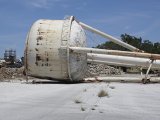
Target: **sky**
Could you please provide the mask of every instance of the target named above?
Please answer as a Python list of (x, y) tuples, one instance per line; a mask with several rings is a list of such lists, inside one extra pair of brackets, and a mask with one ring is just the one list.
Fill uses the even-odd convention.
[[(19, 57), (23, 56), (24, 49), (26, 36), (31, 26), (36, 20), (41, 19), (50, 19), (55, 20), (60, 19), (60, 20), (65, 18), (65, 16), (71, 16), (71, 15), (75, 16), (77, 20), (85, 23), (89, 25), (107, 33), (115, 37), (120, 38), (120, 35), (126, 33), (138, 37), (142, 37), (143, 40), (149, 40), (153, 42), (160, 42), (160, 0), (0, 0), (0, 57), (3, 57), (4, 50), (9, 48), (16, 49), (17, 53)], [(101, 41), (97, 43), (105, 42)]]

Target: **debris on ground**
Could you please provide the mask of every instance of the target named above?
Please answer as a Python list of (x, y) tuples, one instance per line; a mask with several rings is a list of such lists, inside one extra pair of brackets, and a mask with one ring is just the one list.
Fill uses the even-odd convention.
[(9, 68), (4, 67), (0, 68), (0, 81), (2, 81), (6, 79), (12, 79), (19, 78), (23, 78), (24, 77), (23, 73), (24, 69), (24, 67), (18, 68)]
[(88, 68), (86, 69), (88, 69), (86, 75), (86, 77), (91, 77), (100, 76), (104, 76), (117, 75), (121, 75), (122, 71), (123, 70), (117, 69), (116, 68), (103, 64), (88, 64)]
[[(113, 67), (103, 64), (88, 64), (87, 72), (86, 73), (85, 77), (89, 77), (102, 76), (116, 75), (120, 75), (122, 72), (122, 71)], [(24, 77), (23, 73), (24, 69), (24, 67), (18, 68), (11, 68), (4, 67), (0, 68), (0, 81), (2, 81), (8, 79), (22, 78)]]

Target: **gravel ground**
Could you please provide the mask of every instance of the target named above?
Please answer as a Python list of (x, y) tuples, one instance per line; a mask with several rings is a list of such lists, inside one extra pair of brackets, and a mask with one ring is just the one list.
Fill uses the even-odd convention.
[[(0, 120), (61, 120), (120, 120), (152, 120), (150, 119), (156, 120), (160, 120), (160, 97), (159, 93), (160, 89), (160, 84), (149, 84), (143, 85), (145, 84), (127, 83), (107, 83), (103, 82), (99, 83), (92, 83), (70, 84), (66, 84), (54, 82), (55, 83), (35, 84), (27, 84), (24, 82), (9, 83), (4, 82), (0, 82)], [(102, 90), (105, 91), (106, 94), (99, 95)]]

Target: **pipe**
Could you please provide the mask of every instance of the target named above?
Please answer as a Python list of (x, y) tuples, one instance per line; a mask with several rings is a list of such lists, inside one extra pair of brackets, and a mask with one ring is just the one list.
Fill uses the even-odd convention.
[(145, 53), (135, 52), (123, 51), (115, 50), (111, 50), (101, 49), (91, 48), (77, 47), (69, 47), (69, 48), (71, 52), (84, 53), (93, 53), (102, 54), (115, 55), (128, 56), (135, 57), (139, 57), (152, 59), (156, 60), (154, 59), (159, 59), (160, 61), (160, 55), (158, 54)]
[(139, 49), (122, 41), (112, 36), (101, 31), (96, 29), (81, 22), (78, 23), (85, 29), (100, 35), (101, 36), (106, 38), (115, 43), (128, 49), (132, 51), (138, 51), (136, 52), (141, 51)]
[(89, 78), (84, 78), (84, 81), (96, 81), (96, 80), (100, 81), (113, 82), (119, 82), (124, 81), (129, 82), (127, 81), (132, 82), (139, 82), (137, 81), (141, 82), (142, 78), (140, 77), (117, 77), (113, 76), (109, 76), (107, 77), (95, 77), (91, 78), (93, 77)]
[[(98, 81), (113, 82), (142, 82), (142, 79), (144, 78), (140, 77), (116, 77), (110, 76), (112, 77), (100, 77), (86, 78), (82, 79), (85, 81)], [(151, 77), (150, 80), (150, 82), (160, 82), (160, 77)]]
[[(131, 67), (135, 67), (136, 66), (132, 64), (128, 64), (124, 63), (126, 64), (122, 63), (115, 62), (103, 61), (97, 60), (87, 59), (87, 62), (90, 63), (104, 64), (110, 65), (119, 66)], [(138, 66), (137, 65), (137, 67), (138, 67)]]
[[(103, 64), (111, 65), (116, 66), (118, 66), (123, 67), (121, 66), (126, 67), (141, 67), (143, 66), (139, 66), (132, 64), (121, 63), (115, 62), (103, 61), (97, 60), (87, 59), (87, 62), (90, 63)], [(144, 66), (146, 67), (143, 67), (143, 69), (148, 69), (148, 66)], [(157, 68), (153, 68), (152, 66), (152, 70), (154, 69), (158, 69)]]
[[(109, 55), (100, 54), (88, 53), (87, 56), (88, 59), (99, 61), (105, 61), (111, 63), (113, 63), (114, 66), (114, 63), (119, 63), (125, 65), (125, 64), (130, 65), (142, 67), (149, 67), (150, 63), (150, 59), (144, 58), (129, 57), (125, 56)], [(160, 69), (160, 60), (155, 60), (153, 63), (152, 68)]]

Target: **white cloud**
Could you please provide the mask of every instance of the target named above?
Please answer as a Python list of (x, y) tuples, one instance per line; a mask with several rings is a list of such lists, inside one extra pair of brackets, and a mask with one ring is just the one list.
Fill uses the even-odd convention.
[(143, 12), (139, 12), (135, 13), (134, 11), (134, 13), (128, 12), (130, 13), (126, 12), (126, 13), (121, 14), (128, 17), (133, 17), (144, 18), (148, 18), (146, 19), (153, 17), (149, 15), (148, 14)]
[(143, 37), (148, 35), (152, 33), (151, 32), (155, 31), (156, 29), (160, 28), (160, 20), (157, 20), (155, 21), (151, 24), (149, 26), (145, 26), (147, 27), (143, 30), (132, 34), (134, 35)]
[(33, 6), (33, 7), (40, 8), (48, 8), (49, 7), (49, 3), (48, 2), (50, 1), (46, 0), (29, 0), (29, 4)]
[(70, 7), (70, 5), (68, 4), (61, 4), (61, 7), (65, 9)]
[[(129, 12), (131, 13), (126, 12), (122, 13), (113, 15), (108, 14), (107, 16), (103, 16), (101, 19), (93, 18), (89, 21), (96, 23), (108, 24), (112, 24), (121, 23), (127, 21), (125, 22), (132, 21), (136, 18), (139, 19), (146, 19), (153, 18), (151, 16), (145, 13), (133, 13)], [(127, 28), (128, 30), (128, 27)]]
[(109, 16), (111, 17), (106, 17), (99, 19), (91, 19), (90, 21), (94, 23), (98, 23), (107, 24), (117, 23), (118, 21), (122, 21), (126, 18), (123, 16)]
[(126, 30), (128, 30), (132, 27), (130, 26), (125, 26), (124, 29)]
[(63, 1), (65, 0), (28, 0), (28, 2), (27, 0), (28, 4), (36, 8), (42, 8), (46, 9), (51, 7), (51, 5), (53, 5), (59, 2)]
[(49, 9), (49, 8), (57, 6), (64, 9), (67, 9), (71, 7), (74, 8), (74, 6), (76, 10), (83, 10), (85, 6), (86, 7), (87, 6), (87, 2), (80, 2), (78, 6), (74, 5), (73, 7), (74, 2), (75, 2), (77, 1), (69, 0), (26, 0), (26, 4), (32, 7), (36, 8), (45, 9)]

